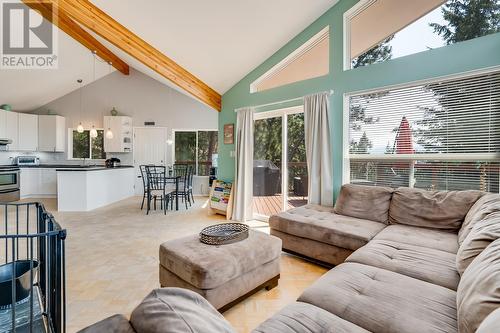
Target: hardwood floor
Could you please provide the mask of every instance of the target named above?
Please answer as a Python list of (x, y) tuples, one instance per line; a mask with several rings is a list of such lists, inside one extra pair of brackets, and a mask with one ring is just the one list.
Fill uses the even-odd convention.
[[(253, 197), (253, 209), (255, 213), (266, 216), (270, 216), (278, 213), (282, 211), (282, 195), (275, 195), (271, 196), (257, 196)], [(305, 197), (289, 196), (287, 204), (287, 209), (289, 209), (307, 204), (307, 200)]]
[[(207, 198), (196, 198), (196, 205), (187, 211), (169, 212), (166, 216), (160, 211), (153, 211), (147, 216), (140, 209), (140, 197), (134, 197), (110, 206), (85, 213), (57, 213), (55, 200), (42, 200), (60, 223), (69, 232), (66, 243), (67, 255), (67, 332), (74, 332), (99, 320), (116, 313), (130, 314), (134, 307), (153, 289), (159, 287), (158, 278), (158, 257), (159, 245), (164, 241), (199, 232), (204, 226), (225, 221), (222, 216), (208, 215), (206, 208)], [(240, 333), (249, 332), (260, 323), (297, 298), (306, 287), (310, 285), (324, 273), (326, 269), (293, 256), (282, 253), (281, 278), (277, 287), (269, 291), (262, 290), (225, 312), (224, 315)], [(252, 221), (249, 225), (257, 230), (268, 231), (267, 223)]]

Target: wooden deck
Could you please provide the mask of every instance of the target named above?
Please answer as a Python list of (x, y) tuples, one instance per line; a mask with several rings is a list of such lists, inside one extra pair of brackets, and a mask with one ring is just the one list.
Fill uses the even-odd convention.
[[(272, 196), (261, 196), (253, 198), (253, 209), (255, 213), (266, 216), (270, 216), (278, 213), (282, 211), (282, 195), (276, 195)], [(307, 202), (307, 198), (300, 197), (296, 197), (288, 196), (287, 209), (289, 209), (305, 205)]]

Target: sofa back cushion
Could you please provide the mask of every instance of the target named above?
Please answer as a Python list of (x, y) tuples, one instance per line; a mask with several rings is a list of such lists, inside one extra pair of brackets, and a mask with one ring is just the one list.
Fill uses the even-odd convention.
[(227, 320), (200, 295), (190, 290), (178, 288), (160, 288), (152, 291), (134, 310), (131, 315), (130, 321), (135, 329), (139, 333), (165, 333), (188, 332), (227, 333), (236, 333)]
[(500, 239), (497, 239), (488, 246), (481, 254), (476, 257), (464, 272), (460, 281), (457, 292), (457, 303), (458, 327), (460, 333), (470, 333), (475, 332), (484, 319), (492, 312), (500, 307)]
[(343, 186), (342, 187), (338, 198), (335, 205), (334, 212), (337, 214), (364, 219), (375, 221), (388, 224), (388, 213), (392, 195), (393, 189), (386, 187), (355, 185), (348, 184)]
[(458, 240), (460, 246), (469, 233), (476, 222), (481, 220), (485, 218), (489, 213), (500, 211), (500, 194), (496, 194), (488, 193), (483, 196), (472, 206), (467, 214), (461, 227), (458, 234)]
[(489, 244), (499, 238), (500, 238), (500, 210), (489, 214), (481, 220), (476, 222), (465, 239), (459, 247), (456, 258), (457, 268), (458, 271), (461, 275), (470, 264)]
[(399, 188), (394, 191), (389, 211), (389, 220), (391, 224), (402, 224), (439, 229), (456, 232), (460, 227), (467, 213), (472, 206), (485, 192), (471, 190), (463, 191), (429, 191), (421, 189), (405, 188)]

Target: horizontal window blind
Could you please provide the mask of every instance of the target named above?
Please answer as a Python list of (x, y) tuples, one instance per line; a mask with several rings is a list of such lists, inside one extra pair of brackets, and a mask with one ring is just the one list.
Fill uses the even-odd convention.
[(362, 183), (395, 187), (406, 186), (430, 189), (477, 189), (498, 192), (498, 168), (500, 153), (500, 71), (491, 73), (444, 81), (438, 81), (426, 84), (349, 97), (349, 138), (350, 178), (352, 183)]

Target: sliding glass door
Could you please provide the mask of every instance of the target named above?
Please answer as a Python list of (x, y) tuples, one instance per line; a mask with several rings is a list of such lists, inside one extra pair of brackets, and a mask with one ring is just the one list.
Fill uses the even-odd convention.
[(253, 202), (254, 218), (265, 221), (270, 216), (293, 207), (304, 205), (307, 201), (307, 170), (305, 154), (304, 131), (304, 121), (302, 107), (295, 107), (279, 110), (259, 113), (255, 114), (254, 129), (254, 154), (253, 171), (254, 183), (253, 187), (254, 197)]

